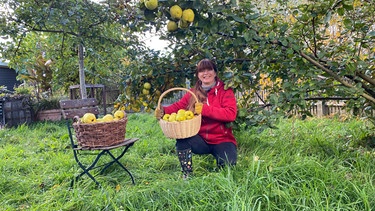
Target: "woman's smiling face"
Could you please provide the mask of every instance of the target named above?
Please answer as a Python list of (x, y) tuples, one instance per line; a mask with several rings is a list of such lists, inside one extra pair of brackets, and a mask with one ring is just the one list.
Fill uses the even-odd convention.
[(215, 84), (216, 72), (212, 69), (205, 69), (203, 70), (198, 72), (198, 77), (200, 81), (201, 81), (203, 86), (209, 86), (213, 84), (214, 82)]

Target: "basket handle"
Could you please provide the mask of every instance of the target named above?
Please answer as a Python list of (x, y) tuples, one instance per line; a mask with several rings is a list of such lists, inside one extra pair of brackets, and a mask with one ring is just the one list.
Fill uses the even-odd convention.
[(76, 123), (80, 123), (80, 117), (78, 116), (74, 116), (73, 118), (73, 122)]
[(194, 93), (188, 89), (180, 87), (177, 87), (169, 89), (162, 93), (160, 97), (159, 98), (157, 108), (161, 109), (161, 102), (163, 97), (168, 93), (172, 91), (178, 90), (182, 91), (186, 91), (190, 93), (195, 99), (196, 102), (199, 102), (198, 99)]

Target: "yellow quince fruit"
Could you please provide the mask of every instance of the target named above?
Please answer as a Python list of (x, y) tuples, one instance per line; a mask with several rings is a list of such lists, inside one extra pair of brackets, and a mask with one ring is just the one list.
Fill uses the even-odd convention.
[(192, 9), (187, 9), (183, 11), (182, 14), (181, 20), (186, 21), (184, 22), (188, 22), (190, 23), (194, 21), (194, 19), (195, 15)]
[(179, 109), (177, 112), (177, 114), (183, 114), (184, 115), (186, 111), (185, 109)]
[(82, 118), (82, 122), (85, 123), (92, 123), (96, 122), (96, 118), (95, 114), (91, 113), (85, 113), (83, 117)]
[(150, 93), (148, 89), (143, 89), (142, 92), (144, 95), (148, 95)]
[(168, 121), (169, 121), (170, 114), (164, 114), (163, 119), (163, 120)]
[(185, 112), (185, 116), (187, 120), (189, 120), (193, 118), (194, 118), (194, 113), (191, 111), (189, 110)]
[(121, 119), (125, 117), (125, 112), (123, 111), (117, 110), (114, 114), (114, 118)]
[(176, 115), (176, 121), (180, 122), (186, 120), (185, 114), (184, 113), (180, 113)]
[(168, 21), (167, 26), (167, 28), (168, 32), (172, 32), (177, 30), (178, 28), (178, 26), (176, 22), (174, 21)]
[(172, 18), (176, 19), (180, 19), (182, 16), (182, 12), (183, 12), (180, 6), (179, 5), (175, 5), (171, 7), (170, 10), (170, 14)]
[(187, 27), (191, 24), (190, 23), (181, 19), (179, 22), (179, 27), (183, 29), (185, 28), (189, 28)]
[(145, 7), (149, 10), (153, 10), (157, 8), (158, 6), (158, 0), (146, 0), (144, 1)]
[(144, 83), (143, 88), (144, 86), (144, 89), (150, 90), (151, 88), (151, 84), (149, 82), (145, 82), (147, 83)]
[(176, 118), (177, 114), (175, 113), (171, 113), (173, 114), (170, 114), (168, 121), (171, 122), (172, 122), (176, 121)]
[(114, 120), (113, 116), (111, 114), (107, 114), (102, 118), (104, 122), (109, 122)]

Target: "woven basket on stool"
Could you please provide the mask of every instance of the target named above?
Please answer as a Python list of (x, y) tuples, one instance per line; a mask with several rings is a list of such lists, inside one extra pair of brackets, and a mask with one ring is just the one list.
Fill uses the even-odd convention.
[(79, 146), (84, 147), (92, 148), (99, 147), (103, 147), (115, 145), (121, 143), (125, 140), (126, 126), (127, 122), (127, 118), (125, 117), (121, 119), (107, 122), (83, 123), (82, 123), (80, 119), (77, 115), (74, 119), (73, 127), (76, 135), (77, 141)]
[[(201, 124), (201, 114), (197, 115), (195, 115), (193, 119), (181, 121), (180, 122), (176, 121), (172, 122), (166, 121), (162, 119), (159, 120), (159, 124), (165, 136), (169, 138), (177, 139), (181, 139), (191, 137), (197, 134), (198, 134)], [(189, 90), (185, 88), (181, 88), (175, 87), (177, 88), (172, 88), (162, 93), (159, 99), (157, 107), (161, 110), (161, 102), (163, 97), (168, 93), (175, 90), (186, 91), (190, 93), (195, 99), (196, 103), (198, 100), (195, 94)]]

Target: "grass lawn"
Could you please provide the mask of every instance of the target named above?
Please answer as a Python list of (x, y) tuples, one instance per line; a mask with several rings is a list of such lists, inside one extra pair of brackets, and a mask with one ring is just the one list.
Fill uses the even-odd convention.
[(211, 211), (289, 210), (372, 210), (375, 206), (375, 152), (373, 148), (375, 141), (373, 126), (363, 121), (355, 119), (340, 120), (336, 118), (300, 120), (290, 119), (281, 121), (277, 129), (270, 129), (260, 132), (255, 127), (251, 130), (236, 132), (239, 145), (238, 166), (217, 171), (212, 155), (194, 155), (193, 160), (194, 176), (188, 180), (182, 180), (179, 165), (174, 147), (175, 141), (164, 137), (154, 117), (149, 114), (129, 114), (126, 136), (140, 138), (121, 161), (134, 175), (136, 184), (132, 185), (129, 176), (117, 166), (113, 166), (104, 174), (96, 176), (103, 188), (97, 188), (91, 179), (84, 176), (70, 189), (70, 181), (79, 171), (71, 150), (65, 122), (43, 122), (0, 130), (0, 210), (182, 210)]

